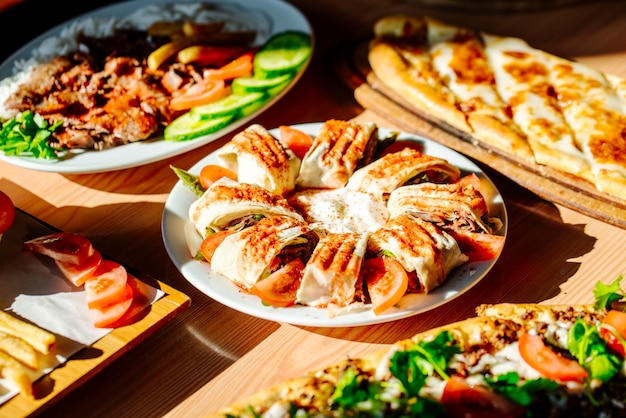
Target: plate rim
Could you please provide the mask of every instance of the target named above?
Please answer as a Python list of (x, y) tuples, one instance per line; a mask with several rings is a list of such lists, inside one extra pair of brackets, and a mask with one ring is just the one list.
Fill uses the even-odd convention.
[[(297, 30), (307, 33), (311, 38), (312, 53), (289, 84), (276, 95), (269, 99), (261, 108), (246, 116), (235, 121), (214, 133), (188, 141), (174, 142), (165, 142), (161, 136), (100, 151), (90, 150), (84, 152), (80, 151), (67, 160), (44, 160), (26, 156), (7, 156), (0, 150), (0, 160), (16, 166), (38, 171), (71, 174), (89, 174), (113, 171), (136, 167), (170, 158), (196, 149), (220, 139), (254, 119), (273, 106), (297, 84), (306, 71), (312, 59), (315, 48), (315, 35), (310, 21), (297, 7), (283, 0), (256, 0), (253, 4), (242, 0), (210, 0), (206, 2), (221, 5), (239, 5), (248, 9), (270, 11), (266, 14), (271, 20), (270, 36), (286, 30)], [(97, 8), (69, 19), (51, 28), (34, 38), (14, 52), (0, 64), (0, 76), (2, 80), (14, 75), (13, 70), (16, 61), (29, 58), (32, 50), (38, 47), (46, 39), (58, 35), (69, 25), (93, 17), (122, 16), (124, 11), (128, 14), (135, 12), (141, 8), (153, 5), (176, 4), (200, 4), (202, 0), (186, 0), (179, 2), (172, 0), (130, 0)], [(275, 15), (280, 10), (280, 17)]]
[[(184, 229), (190, 225), (189, 221), (183, 218), (188, 210), (188, 202), (195, 200), (194, 196), (179, 179), (166, 199), (161, 220), (161, 235), (167, 253), (174, 265), (187, 281), (207, 296), (224, 305), (243, 313), (263, 319), (300, 326), (327, 327), (347, 327), (380, 324), (421, 314), (453, 301), (481, 281), (494, 266), (502, 253), (502, 248), (493, 260), (482, 262), (466, 263), (453, 271), (443, 284), (424, 297), (435, 299), (421, 309), (393, 309), (376, 317), (370, 309), (363, 312), (355, 312), (328, 318), (325, 309), (305, 306), (278, 308), (263, 306), (257, 296), (243, 294), (230, 280), (211, 271), (209, 265), (193, 259), (188, 249)], [(385, 135), (391, 132), (399, 132), (398, 139), (411, 139), (424, 142), (436, 156), (442, 152), (453, 156), (455, 161), (463, 162), (462, 170), (478, 173), (491, 189), (493, 194), (488, 200), (490, 210), (496, 208), (504, 226), (498, 234), (506, 238), (508, 231), (508, 214), (502, 195), (488, 175), (466, 156), (433, 140), (417, 134), (408, 133), (397, 129), (378, 127), (380, 134)], [(197, 174), (203, 165), (215, 161), (216, 150), (197, 161), (187, 171)], [(323, 122), (290, 125), (309, 133), (317, 133)], [(239, 300), (220, 292), (210, 283), (216, 279), (219, 285), (230, 287), (231, 292), (238, 291)], [(470, 270), (462, 278), (457, 277), (464, 268)], [(272, 128), (269, 132), (278, 136), (278, 128)], [(460, 288), (454, 288), (455, 282), (461, 280)], [(247, 302), (257, 302), (248, 306)], [(180, 244), (182, 235), (184, 243)], [(429, 156), (433, 153), (425, 151)]]

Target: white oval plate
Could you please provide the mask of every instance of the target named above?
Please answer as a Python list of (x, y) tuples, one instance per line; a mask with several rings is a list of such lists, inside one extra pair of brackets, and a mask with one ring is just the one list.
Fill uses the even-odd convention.
[[(74, 151), (69, 158), (53, 161), (43, 160), (30, 157), (7, 156), (0, 152), (0, 159), (14, 165), (34, 170), (64, 173), (91, 173), (111, 171), (133, 167), (154, 162), (187, 152), (211, 142), (244, 125), (274, 104), (292, 88), (302, 75), (308, 65), (308, 61), (289, 85), (257, 111), (232, 123), (218, 132), (189, 141), (181, 142), (168, 142), (159, 137), (148, 140), (125, 145), (102, 151)], [(248, 23), (253, 27), (261, 26), (254, 44), (261, 45), (273, 34), (290, 30), (295, 30), (310, 34), (313, 42), (313, 33), (309, 22), (296, 8), (280, 0), (211, 0), (207, 3), (214, 4), (227, 10), (231, 10), (240, 18), (255, 20)], [(147, 6), (176, 3), (174, 0), (135, 0), (101, 8), (77, 17), (53, 28), (34, 39), (10, 56), (0, 67), (0, 80), (13, 75), (14, 63), (31, 59), (33, 51), (50, 38), (57, 37), (70, 26), (90, 18), (102, 19), (128, 16)], [(201, 0), (187, 2), (193, 4), (201, 3)]]
[[(387, 322), (415, 315), (432, 309), (450, 301), (459, 296), (480, 281), (494, 265), (498, 257), (488, 261), (467, 263), (453, 270), (442, 285), (427, 295), (421, 294), (406, 295), (399, 305), (379, 315), (374, 315), (370, 305), (360, 311), (329, 318), (325, 309), (305, 306), (294, 306), (286, 308), (276, 308), (263, 305), (259, 298), (244, 292), (223, 276), (213, 272), (207, 263), (194, 260), (190, 248), (198, 248), (196, 240), (200, 239), (188, 217), (189, 206), (198, 198), (179, 181), (172, 190), (165, 204), (162, 220), (162, 235), (167, 252), (178, 269), (189, 282), (201, 291), (217, 301), (234, 309), (253, 316), (269, 320), (303, 326), (326, 327), (360, 326)], [(460, 169), (465, 174), (475, 173), (480, 177), (490, 216), (502, 219), (503, 226), (499, 234), (505, 236), (508, 225), (506, 210), (502, 197), (492, 182), (479, 167), (464, 156), (440, 144), (422, 137), (401, 132), (397, 139), (416, 141), (423, 145), (425, 154), (443, 158)], [(201, 160), (188, 170), (196, 175), (204, 165), (217, 163), (214, 152)], [(312, 123), (293, 126), (312, 135), (317, 135), (322, 123)], [(381, 138), (391, 130), (380, 128)], [(269, 131), (278, 136), (278, 130)]]

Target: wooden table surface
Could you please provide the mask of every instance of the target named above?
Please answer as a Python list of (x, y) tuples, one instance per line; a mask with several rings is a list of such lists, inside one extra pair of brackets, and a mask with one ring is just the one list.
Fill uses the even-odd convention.
[[(626, 231), (548, 202), (484, 166), (503, 196), (510, 219), (507, 243), (496, 265), (480, 283), (450, 303), (414, 317), (379, 325), (341, 328), (315, 328), (276, 323), (240, 313), (209, 298), (186, 281), (167, 256), (161, 236), (160, 223), (165, 200), (177, 180), (168, 165), (187, 168), (228, 140), (230, 136), (182, 155), (136, 168), (97, 174), (60, 174), (35, 171), (0, 162), (0, 189), (9, 194), (17, 207), (60, 229), (84, 234), (104, 253), (189, 295), (193, 301), (190, 308), (42, 413), (47, 416), (191, 417), (206, 414), (270, 385), (348, 356), (359, 356), (429, 328), (472, 316), (477, 304), (504, 302), (585, 303), (593, 301), (592, 290), (597, 280), (609, 282), (626, 270)], [(270, 128), (285, 124), (325, 121), (330, 118), (368, 120), (393, 129), (393, 123), (359, 106), (352, 92), (340, 78), (333, 66), (336, 48), (370, 36), (372, 23), (382, 15), (398, 12), (422, 13), (495, 33), (525, 37), (530, 44), (563, 56), (574, 58), (610, 73), (626, 76), (626, 4), (620, 1), (610, 2), (591, 1), (551, 10), (508, 13), (452, 10), (421, 6), (416, 2), (368, 0), (338, 2), (330, 0), (290, 0), (308, 17), (316, 33), (316, 49), (311, 65), (299, 83), (274, 106), (253, 121)], [(55, 2), (27, 0), (20, 4), (6, 7), (0, 14), (0, 29), (3, 41), (0, 59), (6, 59), (15, 49), (43, 31), (105, 2), (85, 3), (76, 10)]]

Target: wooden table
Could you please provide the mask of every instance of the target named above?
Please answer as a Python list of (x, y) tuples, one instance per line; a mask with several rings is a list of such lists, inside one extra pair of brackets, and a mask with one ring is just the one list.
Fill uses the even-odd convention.
[[(426, 313), (392, 323), (348, 328), (314, 328), (275, 323), (242, 314), (209, 298), (188, 283), (169, 260), (161, 238), (160, 223), (165, 200), (177, 179), (167, 166), (187, 168), (229, 140), (230, 136), (186, 154), (136, 168), (98, 174), (67, 175), (22, 169), (0, 161), (0, 188), (12, 197), (17, 207), (60, 229), (84, 234), (103, 252), (191, 296), (192, 306), (157, 332), (43, 412), (51, 416), (201, 416), (270, 385), (347, 356), (358, 356), (426, 329), (472, 316), (477, 304), (503, 302), (580, 303), (593, 301), (592, 289), (597, 280), (610, 281), (626, 270), (626, 231), (543, 200), (485, 166), (504, 198), (509, 218), (508, 241), (497, 264), (480, 283), (450, 303)], [(383, 126), (394, 127), (393, 122), (361, 107), (333, 67), (336, 48), (370, 36), (371, 25), (377, 17), (396, 12), (426, 13), (445, 20), (502, 34), (522, 36), (535, 46), (565, 56), (578, 59), (605, 71), (626, 77), (626, 5), (622, 2), (590, 2), (558, 9), (510, 14), (458, 11), (421, 7), (415, 2), (364, 0), (351, 2), (291, 0), (311, 21), (316, 33), (316, 49), (312, 63), (302, 79), (281, 101), (254, 121), (269, 128), (284, 124), (325, 121), (329, 118), (371, 120)], [(2, 60), (27, 40), (64, 20), (88, 10), (87, 4), (76, 10), (45, 1), (29, 0), (0, 12), (0, 29), (3, 41)], [(19, 21), (17, 33), (7, 23)], [(91, 3), (94, 8), (106, 2)]]

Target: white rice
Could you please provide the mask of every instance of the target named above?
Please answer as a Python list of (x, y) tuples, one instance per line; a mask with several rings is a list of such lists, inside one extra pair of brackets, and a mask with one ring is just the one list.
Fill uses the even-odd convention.
[(254, 30), (258, 34), (254, 43), (258, 45), (264, 43), (272, 33), (272, 19), (262, 10), (243, 9), (239, 6), (232, 4), (217, 4), (207, 7), (208, 3), (174, 3), (172, 4), (150, 5), (137, 10), (127, 17), (90, 17), (72, 22), (61, 30), (60, 34), (45, 39), (31, 51), (31, 57), (25, 60), (15, 60), (13, 70), (13, 75), (0, 81), (0, 118), (5, 119), (13, 117), (16, 113), (5, 110), (2, 105), (10, 95), (14, 93), (18, 86), (28, 78), (34, 66), (47, 62), (57, 56), (67, 54), (77, 50), (76, 36), (81, 32), (87, 36), (96, 37), (103, 37), (110, 36), (117, 29), (134, 29), (145, 30), (153, 23), (157, 21), (191, 21), (203, 23), (226, 21), (224, 31), (233, 31)]

